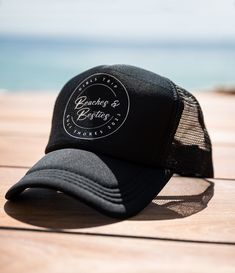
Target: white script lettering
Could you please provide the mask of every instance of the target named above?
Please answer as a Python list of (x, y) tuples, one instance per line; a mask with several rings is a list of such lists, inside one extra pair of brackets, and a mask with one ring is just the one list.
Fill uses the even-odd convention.
[(77, 122), (78, 120), (81, 121), (86, 119), (93, 120), (94, 118), (98, 119), (102, 119), (103, 121), (107, 121), (110, 116), (110, 114), (107, 114), (101, 111), (95, 111), (91, 112), (90, 109), (91, 108), (82, 108), (77, 111)]
[(87, 96), (80, 96), (82, 97), (78, 97), (75, 101), (75, 108), (73, 109), (80, 109), (87, 106), (97, 105), (102, 107), (105, 108), (109, 103), (109, 101), (107, 100), (101, 100), (101, 98), (99, 98), (96, 100), (89, 100), (88, 101)]

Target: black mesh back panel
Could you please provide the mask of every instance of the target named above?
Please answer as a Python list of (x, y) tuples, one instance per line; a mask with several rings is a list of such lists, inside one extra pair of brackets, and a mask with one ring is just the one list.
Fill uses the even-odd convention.
[(166, 160), (165, 165), (176, 173), (186, 176), (213, 177), (212, 150), (211, 141), (205, 126), (202, 111), (200, 106), (198, 102), (194, 96), (185, 90), (180, 87), (176, 86), (179, 96), (184, 104), (184, 109), (171, 146)]

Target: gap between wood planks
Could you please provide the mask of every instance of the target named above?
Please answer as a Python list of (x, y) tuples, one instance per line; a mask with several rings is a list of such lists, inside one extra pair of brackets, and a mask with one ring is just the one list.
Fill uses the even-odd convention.
[(0, 230), (14, 231), (29, 232), (51, 233), (66, 234), (72, 235), (91, 236), (107, 237), (116, 238), (134, 239), (147, 240), (155, 240), (172, 242), (191, 243), (205, 244), (224, 245), (228, 245), (235, 246), (235, 242), (219, 241), (213, 241), (199, 240), (179, 239), (157, 237), (155, 237), (149, 236), (151, 237), (143, 236), (132, 235), (112, 234), (103, 233), (85, 232), (74, 231), (58, 230), (53, 230), (39, 229), (23, 228), (4, 226), (0, 226)]

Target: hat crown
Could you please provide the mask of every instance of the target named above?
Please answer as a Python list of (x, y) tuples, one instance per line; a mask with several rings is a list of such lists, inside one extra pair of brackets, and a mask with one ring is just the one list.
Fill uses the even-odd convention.
[(202, 112), (199, 103), (190, 93), (180, 88), (168, 79), (159, 75), (137, 67), (126, 65), (103, 65), (88, 70), (71, 79), (62, 89), (56, 101), (54, 112), (50, 137), (45, 153), (64, 148), (78, 148), (124, 160), (157, 167), (166, 167), (180, 174), (202, 176), (213, 176), (210, 139), (204, 124)]

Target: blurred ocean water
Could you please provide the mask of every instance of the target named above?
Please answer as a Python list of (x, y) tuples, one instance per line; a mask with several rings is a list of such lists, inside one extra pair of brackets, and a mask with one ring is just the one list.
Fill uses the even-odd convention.
[(164, 42), (162, 41), (149, 43), (101, 42), (89, 40), (78, 40), (44, 38), (38, 39), (15, 37), (0, 37), (0, 90), (5, 90), (9, 92), (28, 91), (38, 91), (42, 92), (55, 91), (59, 91), (67, 80), (79, 73), (94, 66), (102, 64), (113, 64), (118, 63), (129, 64), (142, 67), (169, 78), (179, 85), (193, 92), (198, 90), (202, 90), (219, 86), (235, 86), (235, 43), (222, 42), (216, 43), (210, 43)]

